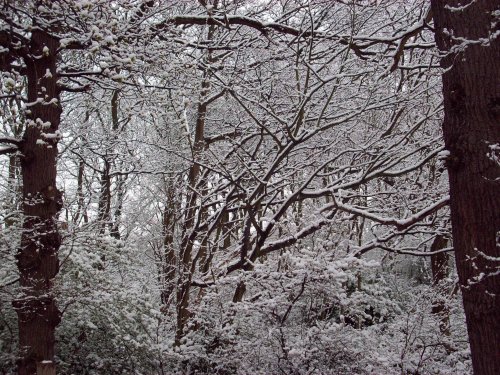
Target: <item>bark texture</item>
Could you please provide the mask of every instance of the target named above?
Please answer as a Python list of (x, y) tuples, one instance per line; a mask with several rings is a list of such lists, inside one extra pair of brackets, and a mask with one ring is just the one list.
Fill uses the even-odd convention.
[[(441, 333), (445, 335), (450, 335), (450, 327), (449, 310), (446, 302), (444, 293), (440, 288), (441, 284), (449, 277), (449, 257), (447, 253), (441, 252), (431, 256), (431, 265), (433, 284), (436, 288), (437, 295), (434, 300), (432, 306), (432, 313), (438, 316), (440, 321), (439, 326)], [(445, 248), (447, 245), (447, 239), (441, 235), (437, 235), (431, 246), (431, 252), (435, 252)]]
[(498, 162), (500, 137), (500, 60), (499, 17), (500, 3), (496, 0), (478, 0), (473, 2), (432, 0), (432, 9), (436, 32), (436, 42), (444, 57), (441, 63), (444, 69), (443, 80), (444, 107), (445, 113), (443, 131), (446, 148), (450, 153), (448, 160), (451, 216), (456, 263), (466, 316), (474, 373), (479, 375), (500, 373), (500, 276), (498, 272), (500, 223), (500, 192), (499, 185), (500, 167)]
[(18, 370), (19, 375), (46, 374), (55, 374), (54, 354), (55, 340), (55, 329), (61, 318), (51, 290), (53, 281), (59, 270), (58, 252), (61, 241), (56, 222), (57, 215), (61, 207), (62, 194), (56, 187), (57, 132), (60, 121), (61, 111), (56, 73), (58, 41), (40, 29), (33, 28), (29, 50), (30, 58), (26, 58), (27, 72), (29, 110), (27, 114), (27, 123), (21, 147), (22, 157), (21, 162), (23, 186), (23, 210), (24, 216), (23, 233), (17, 257), (22, 293), (13, 303), (18, 315), (20, 355)]
[[(190, 191), (186, 199), (187, 203), (185, 218), (182, 230), (182, 238), (179, 256), (179, 273), (176, 297), (177, 301), (177, 311), (176, 344), (179, 344), (181, 338), (184, 336), (186, 327), (191, 314), (189, 306), (190, 291), (195, 262), (201, 258), (202, 264), (208, 256), (207, 251), (207, 245), (205, 241), (202, 242), (194, 261), (192, 255), (195, 237), (198, 233), (197, 225), (199, 224), (200, 219), (204, 217), (205, 210), (199, 202), (202, 198), (198, 192), (204, 192), (206, 182), (202, 176), (202, 170), (199, 163), (203, 153), (208, 147), (205, 137), (206, 118), (210, 102), (207, 97), (211, 88), (210, 79), (210, 70), (206, 68), (203, 75), (194, 134), (194, 141), (192, 145), (192, 155), (193, 161), (189, 169), (188, 182)], [(208, 54), (204, 59), (209, 66), (214, 61), (212, 57), (212, 51), (209, 49)], [(215, 31), (215, 27), (211, 26), (208, 31), (207, 39), (212, 41)], [(213, 7), (217, 8), (217, 2), (215, 2)]]

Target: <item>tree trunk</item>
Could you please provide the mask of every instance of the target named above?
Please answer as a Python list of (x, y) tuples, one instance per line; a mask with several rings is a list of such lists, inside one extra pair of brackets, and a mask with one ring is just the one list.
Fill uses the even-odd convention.
[[(449, 258), (447, 253), (442, 252), (432, 255), (431, 256), (431, 265), (433, 284), (437, 289), (436, 290), (437, 295), (432, 305), (432, 313), (436, 315), (439, 319), (439, 324), (440, 332), (446, 336), (450, 335), (449, 324), (450, 323), (449, 316), (449, 310), (448, 308), (442, 292), (439, 287), (449, 276)], [(437, 235), (431, 246), (431, 253), (445, 248), (448, 241), (443, 235)]]
[(85, 216), (84, 202), (83, 185), (84, 179), (85, 165), (83, 159), (79, 163), (77, 179), (77, 209), (75, 214), (73, 218), (73, 223), (78, 225), (81, 216)]
[(111, 175), (110, 177), (111, 166), (110, 161), (104, 156), (104, 161), (103, 170), (101, 174), (100, 187), (100, 193), (98, 205), (98, 218), (99, 232), (102, 236), (105, 233), (106, 227), (110, 225), (111, 193)]
[[(177, 312), (176, 345), (185, 334), (185, 328), (190, 317), (189, 302), (192, 274), (192, 259), (193, 241), (198, 231), (196, 227), (197, 215), (203, 216), (205, 208), (198, 206), (197, 202), (199, 198), (198, 191), (203, 191), (205, 182), (200, 180), (200, 176), (202, 171), (198, 163), (207, 146), (205, 139), (205, 130), (206, 118), (208, 107), (207, 99), (211, 85), (210, 82), (210, 72), (208, 68), (204, 71), (201, 87), (199, 102), (197, 110), (197, 116), (192, 153), (193, 162), (190, 167), (188, 176), (189, 190), (187, 200), (186, 213), (182, 231), (182, 238), (179, 258), (180, 262), (179, 267), (179, 273), (177, 291)], [(200, 243), (199, 256), (202, 260), (206, 258), (206, 243)], [(215, 27), (211, 26), (208, 31), (208, 40), (212, 40), (215, 31)], [(209, 66), (213, 61), (212, 56), (212, 52), (209, 48), (208, 55), (205, 60)]]
[(209, 87), (208, 78), (202, 82), (202, 92), (200, 96), (200, 103), (198, 107), (198, 115), (196, 124), (194, 142), (192, 154), (193, 162), (190, 166), (188, 180), (190, 190), (188, 193), (186, 211), (182, 232), (182, 238), (179, 259), (180, 259), (177, 292), (177, 316), (176, 343), (178, 344), (185, 333), (185, 328), (190, 316), (189, 307), (189, 302), (192, 274), (191, 265), (192, 259), (193, 241), (197, 230), (195, 227), (197, 222), (196, 217), (202, 213), (197, 211), (204, 209), (198, 206), (197, 202), (199, 197), (197, 191), (202, 189), (199, 179), (201, 168), (197, 162), (206, 146), (204, 139), (205, 129), (205, 119), (207, 106), (204, 102)]
[[(111, 187), (112, 183), (111, 168), (114, 163), (114, 146), (117, 138), (119, 127), (118, 109), (119, 105), (119, 90), (114, 90), (111, 99), (111, 144), (106, 146), (105, 153), (103, 157), (103, 170), (101, 174), (101, 184), (99, 201), (98, 206), (98, 218), (101, 235), (105, 233), (107, 227), (111, 235), (113, 235), (113, 224), (111, 216), (111, 202), (112, 198)], [(102, 120), (103, 127), (106, 127), (106, 122)]]
[(445, 55), (440, 64), (444, 67), (443, 81), (444, 107), (445, 114), (443, 131), (446, 148), (450, 153), (447, 160), (450, 186), (450, 204), (456, 262), (466, 317), (474, 374), (500, 374), (500, 356), (498, 350), (500, 346), (500, 275), (497, 268), (500, 257), (500, 205), (498, 149), (500, 137), (500, 40), (498, 36), (499, 28), (498, 16), (500, 4), (497, 0), (479, 0), (460, 7), (461, 0), (432, 0), (432, 7), (436, 32), (435, 36), (438, 47)]
[(55, 346), (55, 329), (61, 318), (52, 293), (52, 283), (59, 270), (58, 252), (61, 241), (56, 222), (57, 215), (61, 207), (62, 195), (56, 188), (57, 133), (61, 112), (56, 72), (58, 41), (46, 33), (35, 27), (32, 32), (29, 58), (24, 59), (27, 66), (28, 100), (31, 105), (27, 114), (27, 123), (21, 148), (22, 156), (21, 163), (23, 182), (23, 209), (24, 215), (23, 232), (17, 258), (20, 277), (21, 295), (13, 303), (18, 316), (20, 354), (18, 371), (19, 375), (46, 374), (55, 374), (54, 354)]
[(165, 208), (163, 214), (163, 250), (164, 254), (162, 282), (161, 299), (164, 306), (168, 305), (175, 287), (175, 282), (177, 262), (177, 257), (174, 248), (174, 234), (176, 223), (176, 216), (179, 206), (175, 198), (176, 192), (175, 185), (175, 181), (168, 181), (167, 184), (166, 199)]

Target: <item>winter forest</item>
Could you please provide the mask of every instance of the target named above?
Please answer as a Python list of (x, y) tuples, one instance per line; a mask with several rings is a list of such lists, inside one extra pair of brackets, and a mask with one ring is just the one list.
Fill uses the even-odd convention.
[(0, 5), (0, 374), (41, 375), (70, 374), (401, 374), (500, 374), (500, 4), (495, 0), (1, 0)]

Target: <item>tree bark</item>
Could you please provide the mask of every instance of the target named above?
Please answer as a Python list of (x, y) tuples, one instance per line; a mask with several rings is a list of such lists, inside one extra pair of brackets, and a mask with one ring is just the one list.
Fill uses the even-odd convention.
[[(201, 167), (197, 162), (201, 156), (206, 147), (205, 139), (205, 119), (207, 111), (207, 105), (204, 101), (209, 88), (208, 74), (206, 71), (201, 87), (200, 102), (198, 106), (194, 143), (192, 152), (193, 162), (190, 167), (189, 171), (188, 180), (190, 191), (188, 192), (186, 212), (182, 232), (182, 238), (179, 259), (180, 259), (177, 292), (177, 312), (176, 345), (185, 334), (185, 328), (190, 317), (189, 306), (189, 302), (192, 274), (191, 267), (194, 235), (197, 233), (196, 225), (196, 217), (202, 213), (197, 211), (204, 209), (198, 206), (197, 202), (199, 198), (197, 191), (203, 189), (202, 184), (199, 180), (201, 172)], [(203, 252), (203, 247), (199, 251)]]
[[(450, 323), (449, 316), (449, 311), (446, 302), (443, 298), (442, 292), (439, 287), (449, 276), (449, 257), (447, 253), (442, 252), (432, 255), (431, 256), (431, 265), (433, 284), (436, 288), (437, 295), (432, 305), (432, 313), (436, 315), (439, 319), (439, 324), (440, 332), (446, 336), (450, 336), (449, 323)], [(442, 235), (437, 235), (431, 246), (431, 253), (445, 248), (447, 245), (447, 239)]]
[(500, 356), (498, 350), (500, 346), (500, 276), (498, 272), (500, 224), (500, 209), (498, 147), (500, 139), (500, 40), (498, 36), (499, 28), (498, 15), (500, 4), (497, 0), (479, 0), (460, 6), (461, 0), (432, 0), (436, 42), (441, 52), (445, 54), (441, 62), (444, 69), (443, 79), (444, 113), (443, 133), (446, 149), (451, 153), (447, 159), (450, 189), (450, 205), (456, 263), (463, 300), (471, 349), (474, 374), (500, 374)]
[[(101, 174), (101, 184), (99, 201), (98, 206), (98, 218), (100, 230), (100, 234), (103, 235), (108, 227), (110, 235), (113, 235), (114, 227), (111, 216), (111, 204), (112, 196), (111, 187), (112, 185), (111, 168), (114, 163), (114, 146), (117, 138), (119, 127), (118, 109), (119, 105), (119, 90), (114, 90), (111, 99), (111, 144), (106, 145), (105, 153), (103, 157), (103, 170)], [(105, 121), (101, 120), (104, 128), (107, 125)], [(117, 237), (115, 232), (113, 237)]]
[[(188, 181), (189, 187), (185, 219), (183, 224), (181, 245), (179, 255), (179, 271), (177, 291), (176, 295), (177, 303), (177, 313), (176, 344), (179, 344), (180, 340), (185, 335), (185, 328), (190, 317), (189, 304), (190, 292), (192, 276), (193, 271), (191, 266), (193, 246), (193, 241), (198, 231), (196, 227), (196, 219), (197, 215), (203, 216), (205, 208), (197, 205), (199, 197), (198, 191), (203, 191), (205, 182), (200, 180), (200, 176), (202, 172), (200, 165), (198, 163), (207, 146), (205, 139), (205, 130), (206, 118), (208, 107), (207, 97), (211, 86), (210, 81), (210, 70), (206, 68), (203, 75), (199, 100), (192, 153), (193, 161), (189, 169)], [(206, 243), (200, 243), (199, 257), (203, 261), (206, 257)], [(212, 41), (215, 30), (215, 26), (210, 26), (208, 32), (207, 39)], [(204, 59), (209, 66), (213, 62), (212, 55), (212, 51), (208, 49), (208, 56)]]
[(99, 232), (102, 236), (105, 233), (106, 227), (110, 225), (111, 196), (111, 175), (110, 177), (111, 166), (110, 162), (105, 156), (103, 159), (103, 170), (101, 174), (100, 185), (100, 193), (98, 207), (98, 218)]
[(166, 199), (165, 208), (163, 214), (163, 248), (164, 256), (162, 268), (163, 268), (162, 282), (161, 299), (164, 306), (168, 305), (171, 299), (171, 296), (175, 288), (175, 282), (177, 263), (177, 256), (174, 249), (174, 235), (176, 223), (176, 216), (179, 205), (175, 198), (176, 192), (175, 185), (175, 181), (167, 181)]
[(78, 224), (81, 216), (85, 216), (83, 186), (84, 179), (85, 165), (83, 159), (79, 163), (77, 179), (77, 209), (75, 214), (73, 218), (73, 223)]
[(62, 203), (62, 194), (56, 187), (57, 130), (60, 122), (61, 110), (56, 74), (58, 40), (36, 27), (32, 30), (28, 59), (26, 57), (29, 110), (27, 114), (27, 123), (21, 147), (22, 156), (21, 163), (23, 186), (23, 207), (24, 219), (21, 245), (17, 254), (17, 261), (20, 277), (21, 295), (13, 303), (18, 316), (20, 355), (18, 369), (19, 375), (45, 374), (55, 375), (54, 353), (55, 347), (55, 329), (61, 319), (52, 291), (52, 283), (59, 270), (58, 252), (61, 241), (56, 221)]

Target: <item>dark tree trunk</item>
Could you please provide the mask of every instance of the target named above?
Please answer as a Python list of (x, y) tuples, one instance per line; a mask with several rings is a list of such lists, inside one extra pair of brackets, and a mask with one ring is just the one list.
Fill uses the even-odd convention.
[(104, 160), (103, 170), (101, 174), (100, 187), (100, 193), (98, 207), (98, 212), (99, 232), (102, 236), (105, 233), (106, 227), (110, 225), (111, 194), (111, 175), (110, 177), (111, 166), (110, 162), (105, 156)]
[[(190, 317), (189, 305), (190, 291), (193, 271), (192, 266), (192, 260), (193, 241), (198, 231), (196, 227), (197, 216), (203, 217), (205, 208), (198, 206), (197, 201), (201, 198), (197, 192), (204, 191), (205, 182), (200, 179), (202, 171), (198, 163), (203, 153), (207, 148), (207, 144), (205, 140), (205, 133), (206, 117), (209, 104), (206, 100), (211, 86), (210, 81), (210, 71), (206, 69), (203, 76), (197, 113), (197, 117), (192, 152), (193, 162), (190, 167), (189, 171), (188, 180), (190, 191), (187, 198), (187, 205), (185, 219), (183, 226), (181, 246), (179, 254), (179, 273), (177, 291), (177, 316), (176, 343), (178, 344), (185, 333), (185, 328)], [(203, 260), (207, 258), (206, 247), (206, 243), (201, 243), (198, 257)], [(208, 31), (208, 40), (212, 40), (215, 31), (215, 27), (211, 26)], [(213, 62), (211, 49), (209, 51), (205, 61), (209, 64)], [(213, 6), (216, 8), (216, 1)]]
[(56, 222), (57, 215), (61, 207), (61, 194), (56, 187), (57, 132), (60, 121), (61, 109), (57, 84), (56, 70), (58, 41), (35, 27), (32, 32), (29, 58), (26, 58), (29, 108), (27, 112), (27, 123), (21, 148), (22, 156), (21, 162), (23, 186), (23, 208), (24, 214), (23, 233), (17, 257), (22, 293), (13, 303), (18, 315), (20, 355), (18, 371), (20, 375), (45, 374), (55, 374), (54, 354), (55, 340), (55, 329), (61, 318), (51, 290), (53, 281), (59, 270), (58, 252), (61, 241)]
[[(432, 313), (439, 317), (439, 326), (441, 333), (448, 336), (450, 334), (449, 327), (449, 310), (445, 299), (444, 298), (443, 292), (439, 287), (449, 276), (449, 256), (445, 251), (431, 256), (431, 265), (433, 284), (437, 289), (436, 291), (437, 295), (432, 305)], [(437, 235), (431, 246), (431, 252), (435, 252), (445, 248), (447, 245), (447, 239), (441, 235)]]
[(163, 284), (161, 294), (161, 299), (164, 306), (168, 305), (171, 299), (171, 296), (175, 288), (175, 282), (177, 263), (177, 258), (174, 247), (174, 234), (176, 223), (176, 216), (179, 206), (175, 198), (176, 192), (175, 185), (175, 181), (167, 181), (166, 202), (163, 214), (163, 241), (164, 261), (162, 266), (163, 268)]
[(450, 152), (448, 163), (451, 214), (456, 262), (463, 299), (472, 356), (474, 374), (500, 374), (500, 277), (498, 273), (500, 222), (500, 201), (498, 151), (495, 147), (500, 141), (500, 38), (494, 34), (499, 32), (498, 14), (500, 7), (498, 0), (478, 0), (474, 2), (433, 0), (432, 5), (438, 47), (445, 55), (441, 63), (445, 71), (443, 75), (444, 115), (443, 131), (446, 148)]

